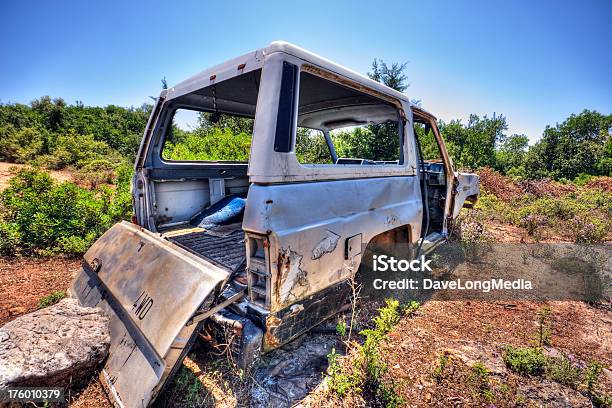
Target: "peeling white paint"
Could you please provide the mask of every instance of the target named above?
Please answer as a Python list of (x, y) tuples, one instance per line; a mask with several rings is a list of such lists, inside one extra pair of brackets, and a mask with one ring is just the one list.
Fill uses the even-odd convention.
[(320, 241), (317, 244), (313, 250), (311, 259), (315, 260), (320, 258), (327, 253), (330, 253), (334, 251), (337, 245), (338, 239), (339, 241), (340, 236), (331, 231), (326, 230), (326, 234), (324, 238)]
[(308, 291), (309, 283), (307, 277), (307, 271), (301, 269), (301, 265), (303, 258), (303, 256), (294, 251), (292, 251), (290, 247), (286, 249), (282, 249), (282, 256), (283, 260), (281, 274), (283, 278), (280, 288), (280, 294), (281, 302), (285, 303), (291, 300), (299, 299), (303, 292)]

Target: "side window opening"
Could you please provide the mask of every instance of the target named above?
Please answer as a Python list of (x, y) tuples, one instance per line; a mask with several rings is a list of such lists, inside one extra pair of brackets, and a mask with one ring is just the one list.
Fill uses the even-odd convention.
[(393, 104), (387, 101), (307, 72), (300, 72), (298, 112), (298, 127), (295, 150), (298, 161), (302, 164), (369, 165), (399, 165), (403, 162), (401, 143), (403, 125), (398, 108)]
[(335, 160), (326, 140), (324, 132), (317, 129), (312, 129), (301, 127), (297, 127), (296, 144), (295, 152), (299, 162), (307, 164), (334, 164)]

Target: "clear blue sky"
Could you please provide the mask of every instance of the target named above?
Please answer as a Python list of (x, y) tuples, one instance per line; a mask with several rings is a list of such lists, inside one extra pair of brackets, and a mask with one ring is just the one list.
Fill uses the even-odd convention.
[(508, 117), (511, 132), (527, 134), (532, 141), (539, 138), (544, 128), (586, 108), (612, 114), (612, 1), (375, 1), (294, 1), (260, 2), (224, 1), (204, 2), (71, 1), (0, 1), (0, 102), (27, 102), (43, 95), (62, 97), (71, 103), (78, 99), (89, 105), (140, 105), (160, 91), (160, 79), (165, 76), (170, 86), (209, 66), (258, 48), (278, 39), (292, 42), (365, 74), (375, 56), (386, 61), (406, 61), (410, 84), (406, 93), (442, 119), (465, 118), (471, 113), (482, 114), (503, 113)]

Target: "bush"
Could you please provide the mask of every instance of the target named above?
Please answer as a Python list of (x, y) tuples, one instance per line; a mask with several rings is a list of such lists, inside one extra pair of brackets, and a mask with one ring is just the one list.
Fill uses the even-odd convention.
[(14, 224), (0, 221), (0, 255), (11, 256), (15, 254), (17, 250), (20, 239), (20, 235), (17, 226)]
[(33, 163), (43, 167), (53, 169), (60, 169), (68, 167), (82, 168), (94, 161), (101, 160), (118, 164), (123, 160), (119, 153), (109, 147), (105, 142), (95, 140), (94, 135), (81, 135), (71, 131), (61, 135), (56, 135), (50, 140), (49, 145), (48, 154), (39, 156)]
[(563, 385), (574, 387), (579, 381), (581, 376), (581, 371), (579, 367), (575, 367), (567, 358), (561, 356), (557, 358), (549, 358), (546, 364), (545, 369), (546, 377)]
[(547, 360), (540, 348), (516, 348), (509, 346), (504, 349), (503, 358), (506, 366), (517, 373), (527, 375), (537, 375), (543, 372)]
[(576, 243), (598, 243), (602, 242), (608, 233), (608, 226), (602, 221), (594, 217), (584, 215), (577, 215), (570, 220), (569, 226)]
[(327, 370), (330, 389), (339, 396), (342, 397), (352, 392), (360, 392), (363, 379), (361, 374), (356, 367), (348, 365), (342, 365), (339, 358), (340, 356), (336, 351), (334, 347), (329, 355), (327, 355), (329, 364)]
[(41, 153), (46, 142), (46, 136), (44, 132), (34, 128), (28, 128), (16, 129), (11, 125), (0, 127), (0, 159), (11, 162), (22, 163), (27, 163)]
[(519, 222), (521, 227), (526, 228), (528, 235), (533, 236), (540, 238), (539, 229), (548, 224), (548, 220), (545, 215), (537, 214), (527, 214), (522, 217)]
[(11, 244), (4, 244), (3, 252), (15, 252), (15, 248), (19, 247), (26, 253), (66, 252), (72, 254), (81, 254), (107, 229), (119, 220), (128, 218), (131, 213), (131, 198), (129, 192), (129, 185), (122, 185), (113, 190), (108, 187), (104, 187), (94, 190), (87, 190), (69, 182), (58, 184), (53, 181), (47, 173), (31, 169), (20, 170), (10, 181), (10, 186), (0, 194), (0, 216), (1, 222), (0, 235), (11, 237)]
[(115, 170), (116, 165), (107, 160), (93, 160), (82, 167), (76, 174), (79, 181), (87, 186), (91, 188), (95, 188), (102, 184), (111, 184), (116, 177)]
[(464, 254), (465, 258), (468, 262), (476, 262), (488, 251), (493, 238), (492, 234), (485, 227), (483, 217), (477, 209), (472, 209), (463, 213), (456, 221), (453, 233), (458, 240)]
[(251, 143), (251, 136), (244, 133), (233, 134), (229, 128), (224, 129), (214, 128), (209, 130), (199, 129), (185, 136), (182, 141), (174, 144), (167, 142), (164, 146), (162, 154), (163, 158), (167, 160), (188, 161), (212, 161), (219, 160), (248, 161)]

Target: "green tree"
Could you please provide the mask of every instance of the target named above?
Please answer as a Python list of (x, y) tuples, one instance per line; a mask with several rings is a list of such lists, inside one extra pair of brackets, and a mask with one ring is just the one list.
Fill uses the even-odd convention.
[(409, 87), (409, 83), (407, 83), (407, 78), (405, 71), (407, 63), (399, 63), (395, 62), (390, 65), (392, 66), (387, 65), (383, 60), (374, 59), (371, 67), (372, 71), (367, 74), (372, 79), (400, 92), (402, 92)]
[(206, 112), (202, 112), (199, 116), (199, 127), (206, 131), (210, 131), (214, 129), (229, 130), (231, 133), (236, 134), (244, 133), (251, 136), (253, 133), (254, 120), (251, 118), (245, 118), (231, 115)]
[[(69, 105), (60, 98), (52, 99), (48, 96), (44, 96), (31, 102), (30, 106), (19, 104), (0, 104), (0, 133), (11, 132), (10, 126), (17, 132), (27, 129), (41, 134), (34, 139), (43, 141), (38, 154), (50, 154), (51, 142), (59, 135), (73, 134), (78, 135), (93, 135), (94, 140), (103, 142), (123, 155), (131, 158), (136, 152), (151, 110), (151, 105), (144, 104), (139, 108), (125, 108), (112, 105), (105, 107), (96, 107), (84, 106), (82, 102), (77, 101), (74, 105)], [(28, 149), (29, 142), (22, 140), (24, 144), (21, 148)]]
[(296, 138), (296, 155), (300, 163), (305, 164), (332, 164), (332, 160), (331, 155), (323, 134), (321, 131), (298, 127)]
[(494, 118), (483, 117), (473, 114), (469, 118), (468, 122), (465, 126), (460, 120), (453, 120), (448, 123), (440, 120), (438, 126), (446, 143), (447, 148), (456, 166), (472, 169), (476, 169), (486, 166), (494, 167), (496, 154), (496, 146), (503, 143), (506, 138), (504, 132), (508, 127), (506, 122), (506, 118), (502, 115)]
[(610, 132), (612, 125), (612, 115), (604, 115), (595, 111), (585, 110), (577, 115), (573, 114), (562, 123), (552, 127), (548, 126), (545, 130), (542, 139), (531, 148), (526, 156), (525, 165), (528, 174), (538, 177), (545, 177), (573, 179), (581, 173), (595, 175), (610, 175), (610, 165), (612, 161), (612, 146), (610, 146)]
[(505, 174), (514, 169), (515, 172), (523, 170), (524, 172), (524, 161), (528, 146), (528, 137), (524, 135), (519, 135), (515, 134), (508, 137), (501, 143), (496, 153), (496, 164), (495, 162), (496, 169)]
[[(375, 160), (397, 160), (399, 151), (399, 131), (397, 122), (388, 122), (388, 123), (369, 125), (368, 128), (371, 133), (366, 136), (374, 135), (374, 138), (370, 137), (368, 141), (372, 145), (368, 148), (370, 155), (354, 155), (349, 157), (358, 157), (369, 158)], [(374, 59), (371, 70), (368, 74), (370, 78), (402, 93), (409, 85), (405, 72), (407, 63), (401, 63), (395, 62), (388, 66), (383, 60)], [(349, 140), (357, 141), (355, 137), (349, 137), (347, 134), (343, 133), (339, 136), (344, 139), (345, 143)], [(357, 145), (354, 149), (348, 150), (361, 150)], [(363, 142), (359, 145), (364, 148)]]

